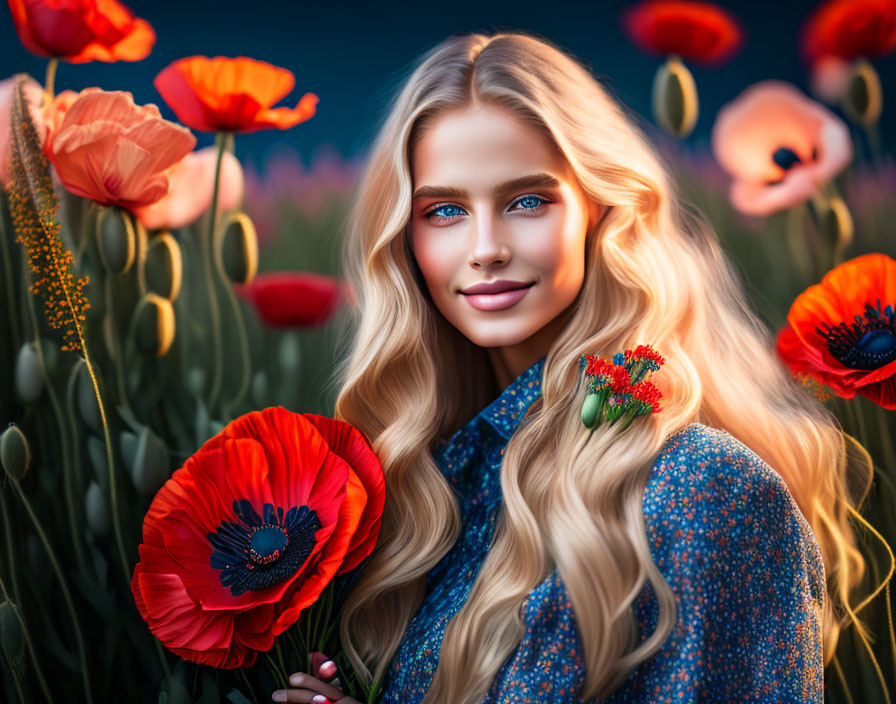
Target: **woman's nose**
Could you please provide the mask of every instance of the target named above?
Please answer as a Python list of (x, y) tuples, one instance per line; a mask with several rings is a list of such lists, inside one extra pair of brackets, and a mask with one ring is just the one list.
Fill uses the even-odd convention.
[(474, 268), (485, 267), (497, 263), (505, 264), (510, 258), (510, 250), (506, 243), (498, 218), (490, 214), (476, 215), (471, 224), (471, 246), (469, 262)]

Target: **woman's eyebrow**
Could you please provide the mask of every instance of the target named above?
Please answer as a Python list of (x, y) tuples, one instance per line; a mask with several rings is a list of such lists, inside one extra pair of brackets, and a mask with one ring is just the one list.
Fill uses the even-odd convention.
[[(558, 178), (543, 172), (512, 179), (497, 185), (493, 190), (493, 194), (498, 197), (520, 190), (530, 188), (558, 188), (561, 184)], [(451, 198), (464, 199), (469, 198), (469, 192), (463, 189), (453, 187), (424, 185), (415, 190), (412, 199), (427, 198)]]

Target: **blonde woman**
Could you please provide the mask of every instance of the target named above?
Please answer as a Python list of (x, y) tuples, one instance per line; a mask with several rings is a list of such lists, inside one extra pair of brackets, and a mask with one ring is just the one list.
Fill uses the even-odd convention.
[[(793, 380), (774, 354), (771, 336), (749, 307), (737, 274), (707, 222), (682, 203), (664, 165), (634, 121), (585, 67), (546, 41), (520, 33), (452, 36), (428, 53), (404, 85), (373, 146), (349, 226), (346, 267), (356, 291), (358, 319), (350, 355), (341, 370), (336, 416), (363, 430), (385, 466), (388, 494), (379, 542), (349, 595), (340, 624), (341, 641), (358, 675), (384, 683), (383, 704), (457, 704), (527, 702), (822, 702), (823, 668), (838, 639), (841, 606), (865, 569), (846, 518), (846, 448), (836, 419)], [(604, 424), (591, 434), (580, 419), (585, 392), (578, 360), (587, 353), (609, 358), (640, 344), (651, 345), (666, 361), (652, 379), (662, 391), (662, 412), (638, 418), (626, 430)], [(273, 693), (278, 702), (354, 701), (325, 680), (324, 669), (292, 676), (292, 688)]]

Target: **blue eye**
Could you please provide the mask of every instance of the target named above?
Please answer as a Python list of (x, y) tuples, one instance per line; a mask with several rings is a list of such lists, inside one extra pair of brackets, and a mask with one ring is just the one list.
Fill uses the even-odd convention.
[[(448, 204), (439, 207), (427, 213), (427, 217), (435, 216), (441, 219), (449, 219), (456, 216), (462, 212), (462, 209), (455, 205)], [(449, 211), (446, 213), (441, 211)]]
[[(519, 199), (516, 203), (523, 206), (523, 209), (532, 211), (537, 210), (546, 202), (543, 198), (533, 195), (528, 195)], [(529, 202), (529, 206), (525, 204)]]

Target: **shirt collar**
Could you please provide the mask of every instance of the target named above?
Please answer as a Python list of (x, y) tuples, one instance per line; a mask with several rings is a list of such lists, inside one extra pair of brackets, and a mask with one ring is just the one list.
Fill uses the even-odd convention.
[(541, 380), (546, 356), (543, 356), (521, 374), (493, 401), (450, 438), (438, 447), (435, 454), (436, 458), (451, 465), (460, 458), (467, 446), (480, 440), (480, 427), (490, 428), (507, 442), (521, 423), (526, 411), (532, 403), (541, 396)]
[(497, 431), (507, 442), (521, 423), (526, 411), (535, 400), (541, 396), (541, 383), (544, 363), (547, 358), (543, 356), (521, 374), (491, 403), (482, 410), (478, 417), (485, 421)]

